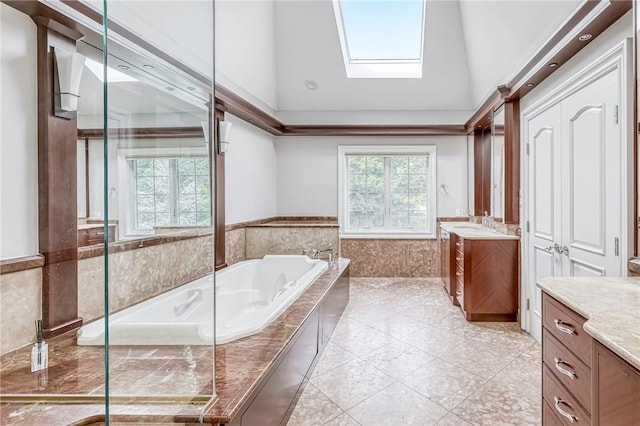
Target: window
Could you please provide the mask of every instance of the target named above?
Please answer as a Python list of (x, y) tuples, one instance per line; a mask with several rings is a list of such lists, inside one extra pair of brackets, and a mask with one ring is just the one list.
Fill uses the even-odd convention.
[(339, 148), (339, 221), (341, 225), (341, 235), (345, 237), (391, 237), (396, 238), (433, 237), (435, 233), (435, 146), (412, 146), (396, 147), (374, 146), (344, 146)]
[(425, 3), (423, 0), (383, 0), (373, 1), (351, 0), (333, 0), (334, 10), (347, 78), (422, 78)]
[(154, 227), (211, 226), (211, 204), (212, 200), (210, 159), (207, 145), (200, 146), (174, 146), (147, 148), (117, 148), (117, 181), (112, 189), (118, 191), (118, 199), (127, 201), (117, 203), (119, 231), (121, 238), (134, 238), (154, 234)]

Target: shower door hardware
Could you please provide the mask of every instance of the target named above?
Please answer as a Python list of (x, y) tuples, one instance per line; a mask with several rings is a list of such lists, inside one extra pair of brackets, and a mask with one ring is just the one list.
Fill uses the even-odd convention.
[(617, 237), (615, 237), (614, 242), (615, 252), (615, 256), (619, 256), (619, 238)]

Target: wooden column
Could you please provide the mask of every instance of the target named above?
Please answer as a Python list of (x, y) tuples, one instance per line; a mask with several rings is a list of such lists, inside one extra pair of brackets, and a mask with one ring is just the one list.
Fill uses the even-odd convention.
[(215, 253), (215, 271), (227, 266), (226, 262), (225, 247), (225, 160), (224, 154), (220, 154), (218, 150), (219, 130), (219, 121), (224, 120), (225, 116), (223, 111), (216, 108), (214, 118), (215, 122), (213, 128), (215, 131), (215, 136), (213, 145), (213, 158), (215, 162), (215, 218), (214, 231)]
[(487, 128), (474, 130), (474, 216), (483, 216), (485, 211), (491, 213), (490, 195), (491, 191), (490, 185), (491, 181), (491, 136), (490, 127), (485, 127)]
[(77, 295), (78, 291), (77, 284), (77, 121), (75, 112), (68, 118), (55, 117), (54, 66), (53, 48), (71, 51), (76, 51), (76, 40), (83, 36), (76, 31), (66, 27), (48, 18), (34, 17), (37, 27), (38, 109), (38, 171), (39, 215), (39, 248), (44, 258), (44, 265), (42, 273), (42, 312), (45, 337), (51, 337), (81, 326), (82, 320), (78, 318)]
[(519, 224), (520, 175), (520, 112), (519, 99), (505, 102), (505, 137), (504, 141), (505, 145), (504, 149), (505, 157), (505, 186), (504, 190), (505, 204), (504, 218), (506, 224)]

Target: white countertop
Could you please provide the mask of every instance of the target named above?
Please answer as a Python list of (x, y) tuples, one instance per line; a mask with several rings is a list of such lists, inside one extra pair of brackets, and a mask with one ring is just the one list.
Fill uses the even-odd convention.
[(513, 239), (517, 240), (521, 237), (513, 235), (509, 235), (501, 233), (489, 228), (483, 228), (480, 224), (476, 224), (469, 222), (440, 222), (440, 226), (448, 232), (457, 234), (459, 236), (465, 239)]
[(640, 370), (640, 278), (624, 277), (550, 277), (540, 280), (537, 284), (544, 292), (553, 297), (586, 318), (584, 330), (601, 343), (622, 358)]

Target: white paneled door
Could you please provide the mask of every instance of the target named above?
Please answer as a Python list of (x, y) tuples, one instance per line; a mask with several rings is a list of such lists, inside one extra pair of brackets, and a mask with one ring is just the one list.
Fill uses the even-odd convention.
[(623, 204), (624, 185), (622, 181), (624, 162), (620, 118), (620, 69), (613, 67), (583, 82), (577, 87), (537, 110), (535, 114), (525, 115), (526, 173), (526, 217), (528, 228), (524, 238), (525, 254), (523, 261), (529, 309), (524, 326), (537, 340), (541, 341), (541, 293), (535, 283), (546, 276), (618, 276), (622, 274), (620, 247), (627, 242), (622, 240)]

